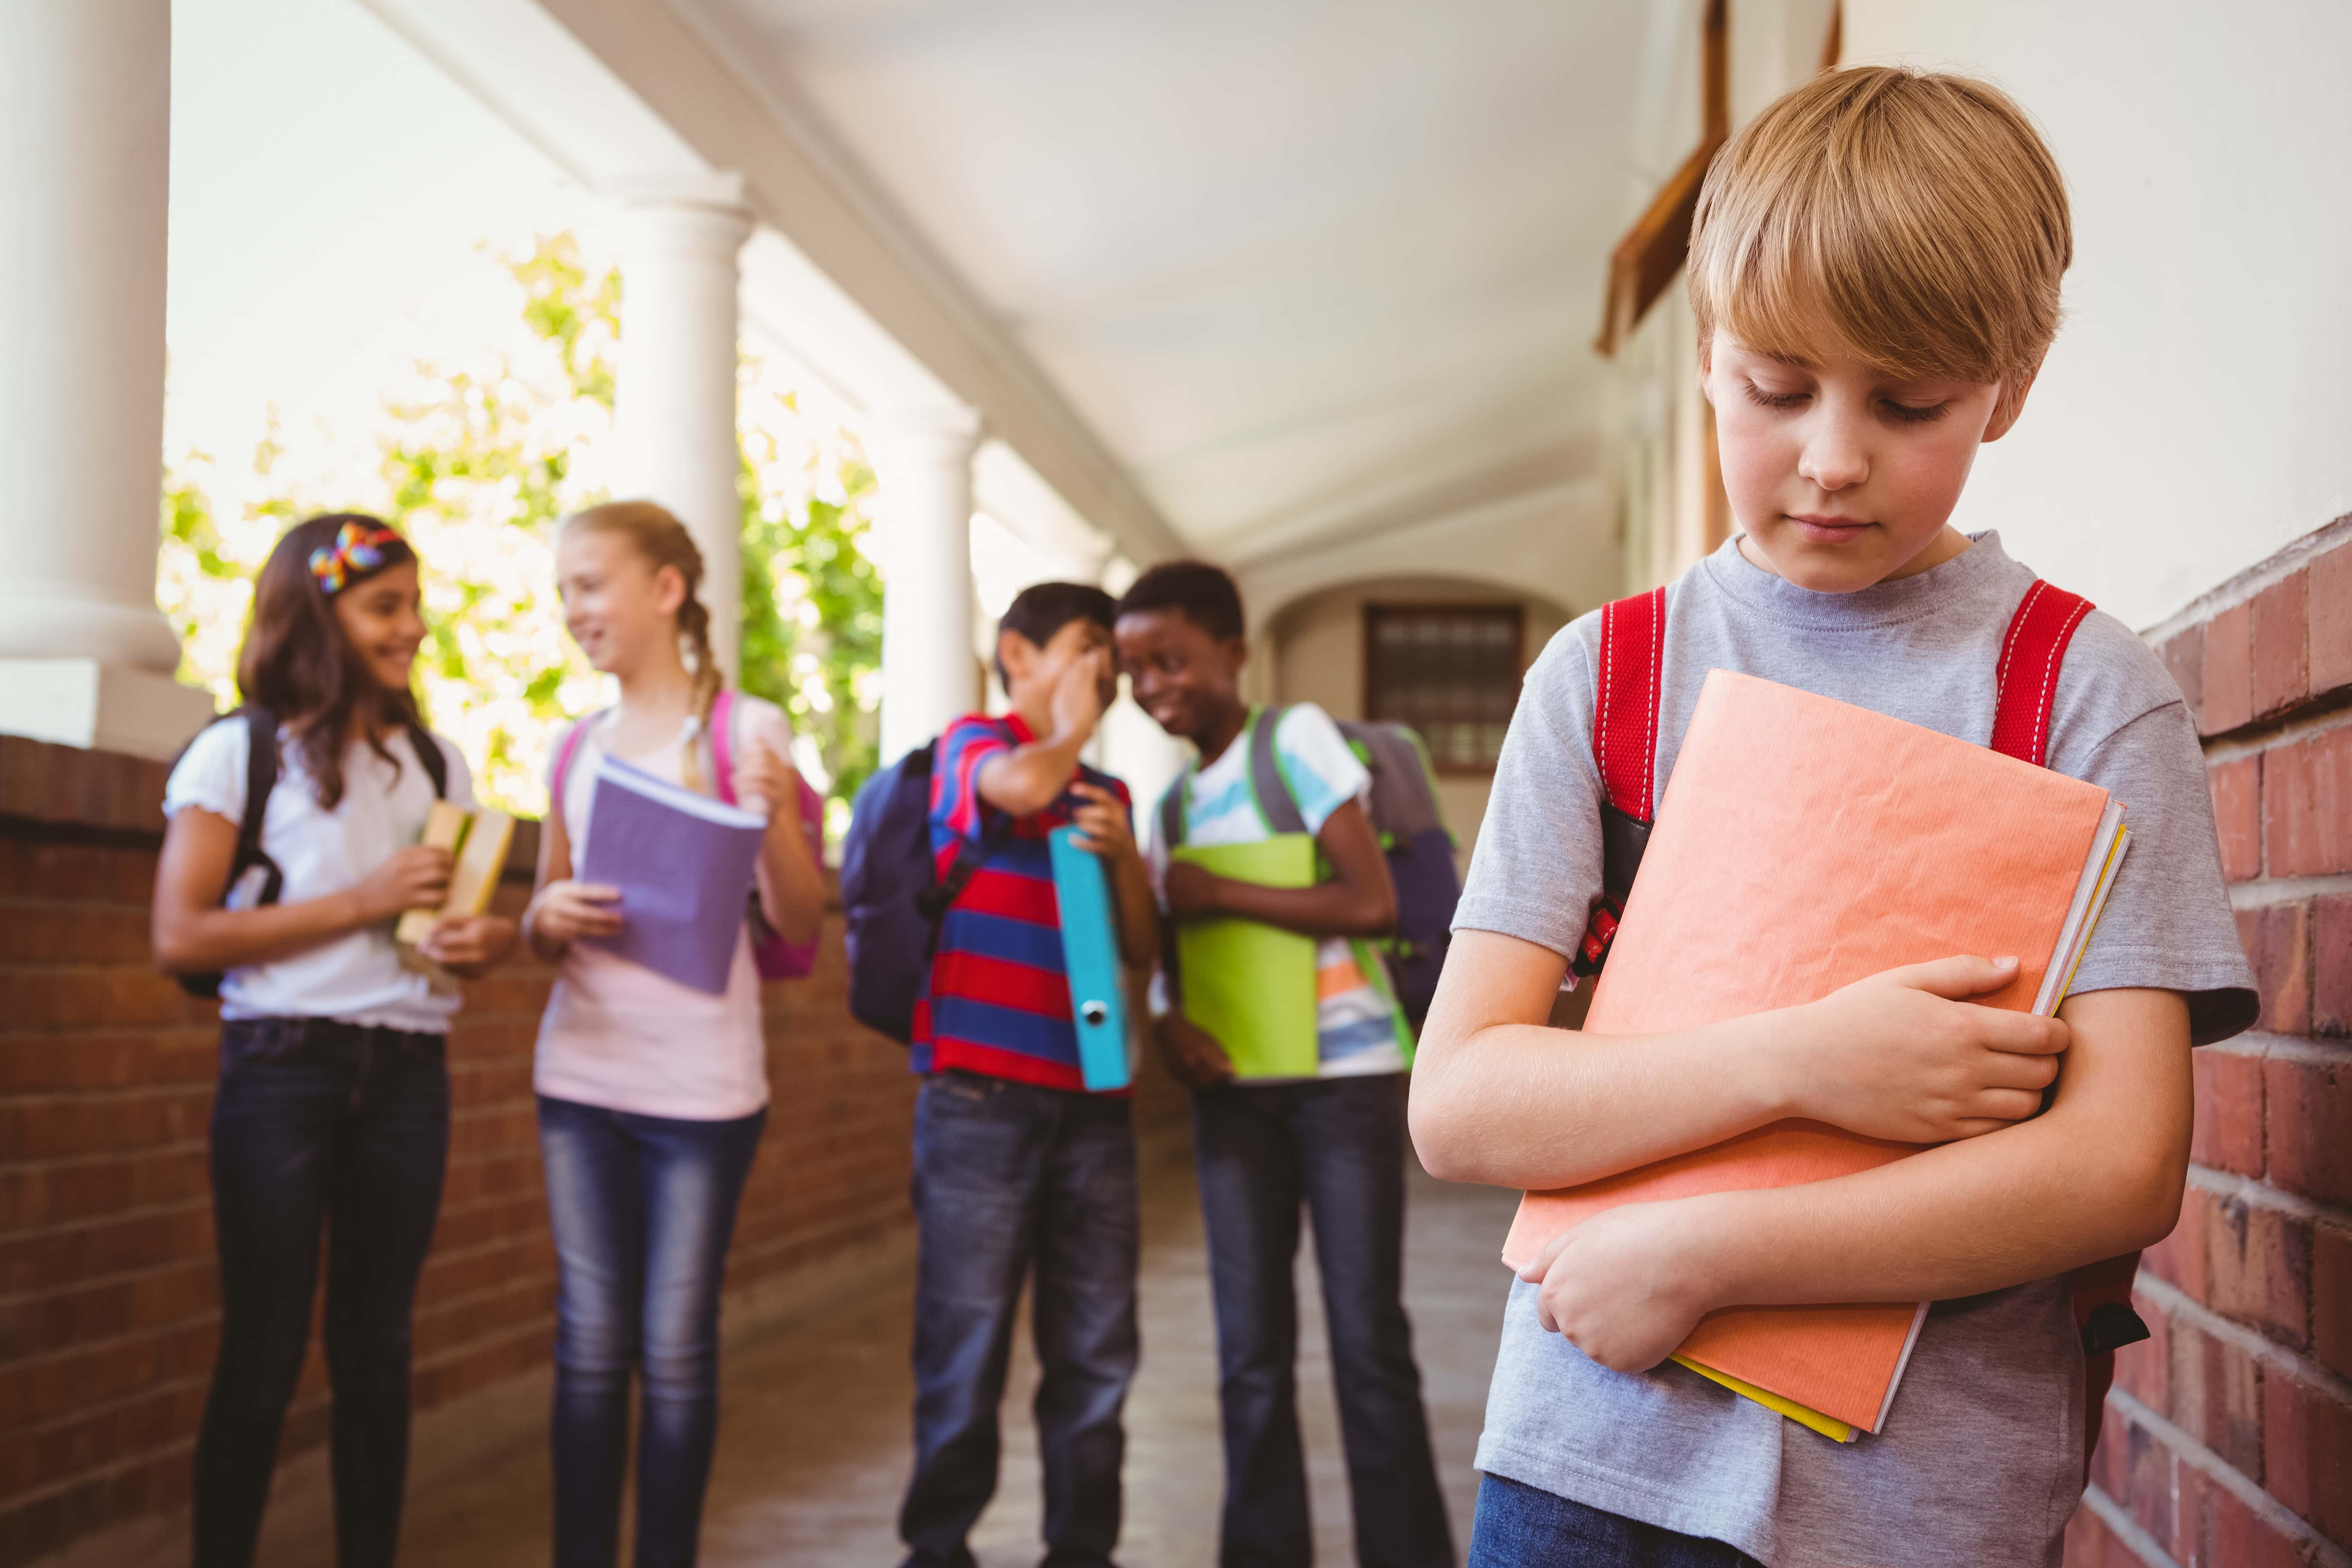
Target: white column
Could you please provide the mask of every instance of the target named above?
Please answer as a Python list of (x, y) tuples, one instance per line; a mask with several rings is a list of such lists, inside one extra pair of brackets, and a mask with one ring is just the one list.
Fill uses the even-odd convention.
[(981, 427), (975, 412), (958, 409), (884, 419), (868, 446), (877, 478), (885, 591), (882, 668), (881, 754), (886, 763), (937, 734), (949, 721), (976, 707), (980, 691), (973, 647), (973, 590), (971, 568), (971, 464)]
[(0, 470), (7, 488), (0, 535), (0, 731), (154, 756), (169, 755), (211, 714), (209, 696), (172, 682), (181, 648), (155, 602), (163, 432), (170, 91), (169, 0), (0, 0)]
[(740, 511), (737, 430), (738, 253), (751, 231), (751, 216), (741, 202), (740, 176), (729, 175), (692, 187), (638, 188), (625, 192), (622, 321), (614, 418), (616, 499), (651, 499), (675, 513), (693, 535), (706, 563), (701, 598), (710, 613), (713, 649), (730, 680), (737, 676), (740, 637)]

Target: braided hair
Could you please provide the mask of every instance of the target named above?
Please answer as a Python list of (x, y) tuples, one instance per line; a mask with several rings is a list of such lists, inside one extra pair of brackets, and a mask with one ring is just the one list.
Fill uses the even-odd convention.
[(715, 794), (715, 784), (702, 777), (700, 741), (708, 735), (712, 709), (724, 679), (710, 642), (710, 614), (698, 595), (705, 568), (701, 552), (685, 526), (667, 510), (649, 500), (613, 501), (585, 508), (563, 519), (561, 531), (623, 537), (656, 572), (667, 566), (680, 573), (686, 592), (675, 616), (681, 655), (693, 678), (690, 703), (690, 733), (680, 761), (684, 784), (698, 793)]

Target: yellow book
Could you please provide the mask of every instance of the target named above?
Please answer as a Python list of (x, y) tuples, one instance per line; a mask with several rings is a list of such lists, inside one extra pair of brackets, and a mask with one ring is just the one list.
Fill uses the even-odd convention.
[(439, 909), (409, 910), (401, 916), (394, 933), (396, 942), (412, 948), (444, 917), (480, 915), (488, 909), (501, 878), (512, 839), (515, 820), (509, 815), (485, 806), (467, 810), (441, 800), (435, 802), (419, 842), (425, 846), (450, 849), (455, 858), (446, 895)]

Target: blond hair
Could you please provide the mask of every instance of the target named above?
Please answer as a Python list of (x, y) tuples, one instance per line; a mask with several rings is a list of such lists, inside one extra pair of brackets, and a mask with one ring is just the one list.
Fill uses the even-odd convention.
[(649, 500), (625, 500), (596, 504), (568, 515), (559, 525), (559, 532), (620, 536), (656, 572), (665, 567), (676, 569), (684, 580), (685, 595), (675, 617), (683, 658), (694, 679), (690, 700), (691, 734), (680, 758), (684, 784), (698, 793), (713, 793), (702, 776), (699, 742), (707, 735), (713, 706), (724, 680), (709, 638), (709, 613), (698, 595), (705, 567), (701, 553), (686, 527), (669, 510)]
[(2065, 187), (2053, 157), (2021, 110), (1996, 88), (1967, 78), (1881, 66), (1826, 72), (1774, 101), (1727, 142), (1709, 169), (1696, 207), (1686, 279), (1703, 351), (1718, 324), (1760, 353), (1799, 358), (1819, 357), (1825, 330), (1863, 362), (1901, 379), (2000, 382), (2011, 394), (2036, 372), (2059, 325), (2061, 279), (2073, 257)]

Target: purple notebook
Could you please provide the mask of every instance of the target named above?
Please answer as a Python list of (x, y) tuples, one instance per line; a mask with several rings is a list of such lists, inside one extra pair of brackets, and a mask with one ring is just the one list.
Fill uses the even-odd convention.
[(608, 757), (597, 767), (579, 880), (618, 888), (624, 927), (614, 937), (587, 939), (637, 964), (706, 994), (723, 994), (742, 930), (765, 821), (751, 813), (692, 792)]

